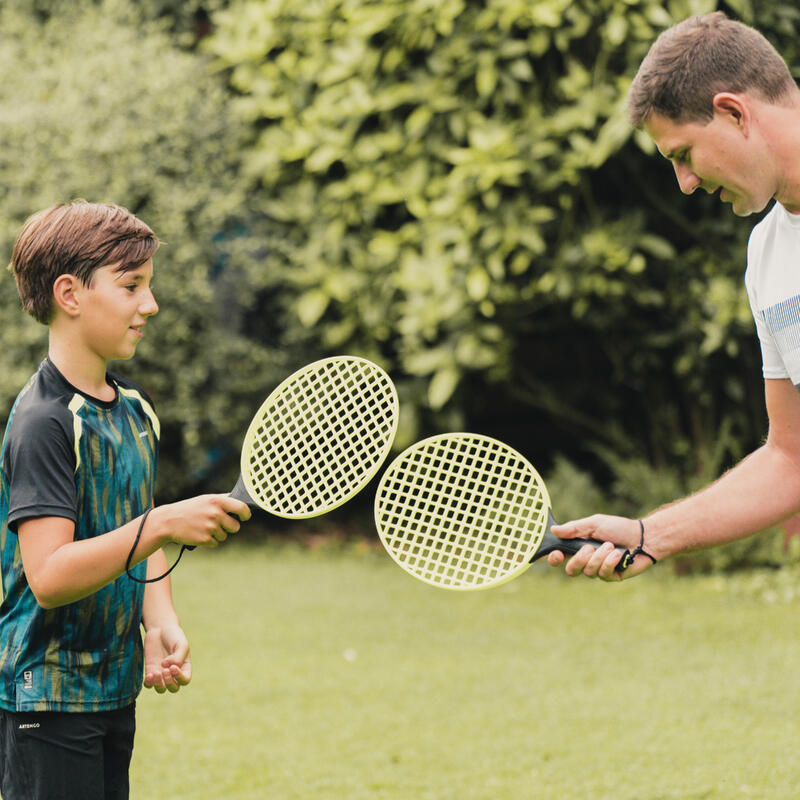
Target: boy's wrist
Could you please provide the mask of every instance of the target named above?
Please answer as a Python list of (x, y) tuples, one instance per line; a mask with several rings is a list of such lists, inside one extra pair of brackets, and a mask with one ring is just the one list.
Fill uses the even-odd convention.
[(143, 534), (154, 546), (151, 551), (154, 552), (172, 541), (169, 535), (162, 510), (162, 507), (158, 506), (152, 508), (147, 518)]

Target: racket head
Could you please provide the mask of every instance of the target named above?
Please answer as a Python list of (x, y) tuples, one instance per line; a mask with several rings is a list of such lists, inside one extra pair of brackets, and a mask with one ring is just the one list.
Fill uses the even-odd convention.
[(383, 545), (397, 564), (414, 577), (437, 587), (460, 591), (484, 590), (505, 583), (526, 571), (548, 527), (550, 500), (545, 484), (533, 466), (516, 450), (493, 438), (472, 433), (449, 433), (430, 437), (414, 444), (397, 456), (383, 474), (376, 493), (374, 512), (376, 526)]
[(376, 473), (388, 454), (397, 429), (399, 414), (397, 391), (387, 373), (369, 360), (354, 356), (337, 356), (316, 361), (298, 370), (283, 381), (266, 399), (253, 418), (244, 439), (241, 455), (241, 481), (254, 503), (271, 514), (290, 519), (309, 518), (331, 511), (349, 500), (363, 488)]

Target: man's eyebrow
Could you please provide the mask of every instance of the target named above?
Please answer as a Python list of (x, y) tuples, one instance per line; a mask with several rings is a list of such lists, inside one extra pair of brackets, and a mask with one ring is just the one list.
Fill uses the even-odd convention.
[(659, 150), (664, 158), (671, 161), (677, 157), (684, 154), (687, 150), (687, 146), (678, 146), (673, 149), (665, 153)]

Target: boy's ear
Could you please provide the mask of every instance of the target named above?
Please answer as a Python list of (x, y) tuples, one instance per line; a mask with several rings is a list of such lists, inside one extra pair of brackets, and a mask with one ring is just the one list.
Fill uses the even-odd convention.
[(69, 316), (74, 317), (78, 316), (80, 312), (80, 304), (78, 295), (81, 284), (80, 280), (76, 276), (69, 274), (62, 274), (55, 281), (53, 287), (53, 293), (56, 306)]

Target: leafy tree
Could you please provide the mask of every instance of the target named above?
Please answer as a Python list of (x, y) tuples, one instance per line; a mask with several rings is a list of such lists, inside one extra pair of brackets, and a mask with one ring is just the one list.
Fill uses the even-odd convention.
[[(8, 255), (24, 218), (41, 208), (78, 197), (124, 205), (152, 226), (164, 243), (155, 260), (155, 291), (161, 308), (134, 360), (114, 367), (141, 382), (154, 396), (162, 422), (161, 498), (166, 499), (201, 484), (225, 490), (235, 476), (237, 444), (253, 411), (286, 368), (285, 352), (270, 347), (273, 320), (264, 320), (259, 302), (273, 290), (276, 275), (263, 267), (247, 231), (247, 202), (236, 179), (235, 164), (242, 131), (229, 111), (226, 89), (208, 70), (205, 58), (178, 50), (159, 26), (142, 20), (135, 6), (121, 1), (78, 5), (41, 21), (27, 12), (7, 7), (0, 14), (0, 68), (4, 76), (0, 92), (0, 247)], [(13, 279), (7, 274), (0, 284), (0, 307), (4, 321), (0, 354), (0, 407), (6, 415), (18, 390), (46, 352), (46, 329), (21, 313)]]
[(403, 443), (430, 428), (470, 426), (501, 434), (544, 461), (560, 451), (585, 459), (603, 447), (693, 472), (724, 420), (733, 432), (731, 457), (759, 439), (763, 425), (758, 353), (742, 283), (745, 243), (749, 229), (712, 198), (680, 199), (668, 164), (659, 164), (645, 135), (633, 134), (625, 118), (626, 91), (639, 62), (660, 30), (686, 16), (720, 8), (758, 25), (779, 42), (790, 61), (797, 55), (798, 11), (782, 4), (705, 0), (374, 0), (324, 0), (306, 5), (283, 0), (236, 0), (215, 16), (216, 31), (207, 44), (238, 96), (234, 108), (252, 133), (244, 165), (269, 248), (264, 263), (284, 280), (283, 299), (301, 334), (325, 351), (354, 350), (386, 360), (394, 369), (404, 399)]

